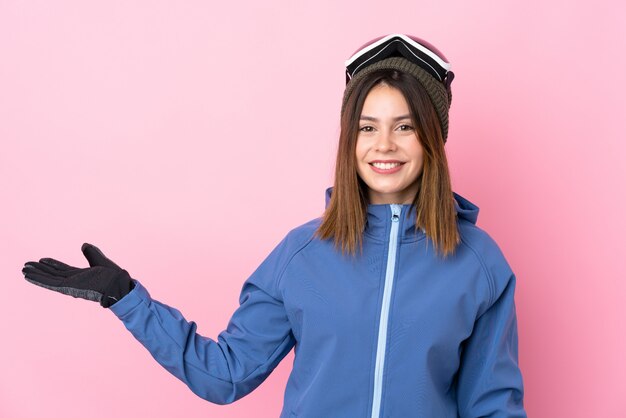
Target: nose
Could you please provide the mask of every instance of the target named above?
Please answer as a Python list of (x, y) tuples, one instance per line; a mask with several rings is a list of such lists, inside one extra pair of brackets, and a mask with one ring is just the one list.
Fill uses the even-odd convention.
[(393, 134), (383, 131), (378, 135), (376, 145), (376, 150), (382, 152), (395, 151), (396, 145), (393, 139)]

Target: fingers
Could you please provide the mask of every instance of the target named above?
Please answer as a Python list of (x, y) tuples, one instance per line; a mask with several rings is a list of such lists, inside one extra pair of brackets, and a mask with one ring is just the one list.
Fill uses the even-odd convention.
[(32, 283), (46, 287), (59, 287), (65, 278), (40, 269), (38, 267), (41, 263), (31, 262), (27, 262), (22, 270), (26, 280)]
[(65, 278), (77, 273), (83, 269), (67, 266), (70, 268), (57, 268), (56, 266), (45, 263), (39, 262), (34, 262), (33, 261), (25, 263), (25, 267), (29, 267), (41, 273), (44, 273), (61, 278)]
[(77, 269), (77, 267), (74, 267), (52, 258), (43, 258), (39, 260), (39, 262), (50, 266), (62, 271), (73, 270)]
[(118, 269), (122, 269), (119, 266), (105, 256), (100, 249), (93, 245), (88, 243), (84, 243), (81, 248), (81, 250), (88, 261), (90, 266), (92, 267), (96, 266), (111, 267)]
[(102, 298), (102, 292), (97, 289), (92, 289), (88, 287), (78, 287), (68, 284), (66, 279), (43, 272), (35, 267), (32, 262), (28, 262), (22, 270), (26, 280), (38, 286), (77, 298), (85, 299), (97, 302), (100, 302)]

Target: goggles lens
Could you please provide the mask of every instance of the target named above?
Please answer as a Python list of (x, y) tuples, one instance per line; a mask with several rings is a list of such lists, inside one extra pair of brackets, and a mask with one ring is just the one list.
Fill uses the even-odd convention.
[(425, 41), (415, 37), (411, 37), (401, 34), (391, 34), (371, 41), (360, 48), (345, 62), (346, 70), (346, 84), (360, 70), (376, 62), (389, 57), (398, 56), (403, 57), (418, 65), (427, 71), (436, 79), (443, 82), (451, 66), (443, 54), (432, 45)]

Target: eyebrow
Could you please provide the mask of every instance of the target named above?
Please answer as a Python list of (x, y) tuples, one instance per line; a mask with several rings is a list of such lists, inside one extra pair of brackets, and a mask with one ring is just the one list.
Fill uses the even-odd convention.
[[(361, 115), (360, 120), (367, 120), (376, 122), (378, 119), (371, 116), (363, 115)], [(396, 117), (391, 120), (395, 121), (398, 121), (406, 119), (410, 119), (411, 117), (408, 113), (407, 115), (403, 115)]]

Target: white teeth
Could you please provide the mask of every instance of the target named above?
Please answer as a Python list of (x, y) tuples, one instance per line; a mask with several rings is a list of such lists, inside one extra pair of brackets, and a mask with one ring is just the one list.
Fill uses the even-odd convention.
[(376, 162), (371, 164), (378, 169), (381, 169), (388, 170), (396, 167), (400, 165), (400, 163), (382, 163)]

